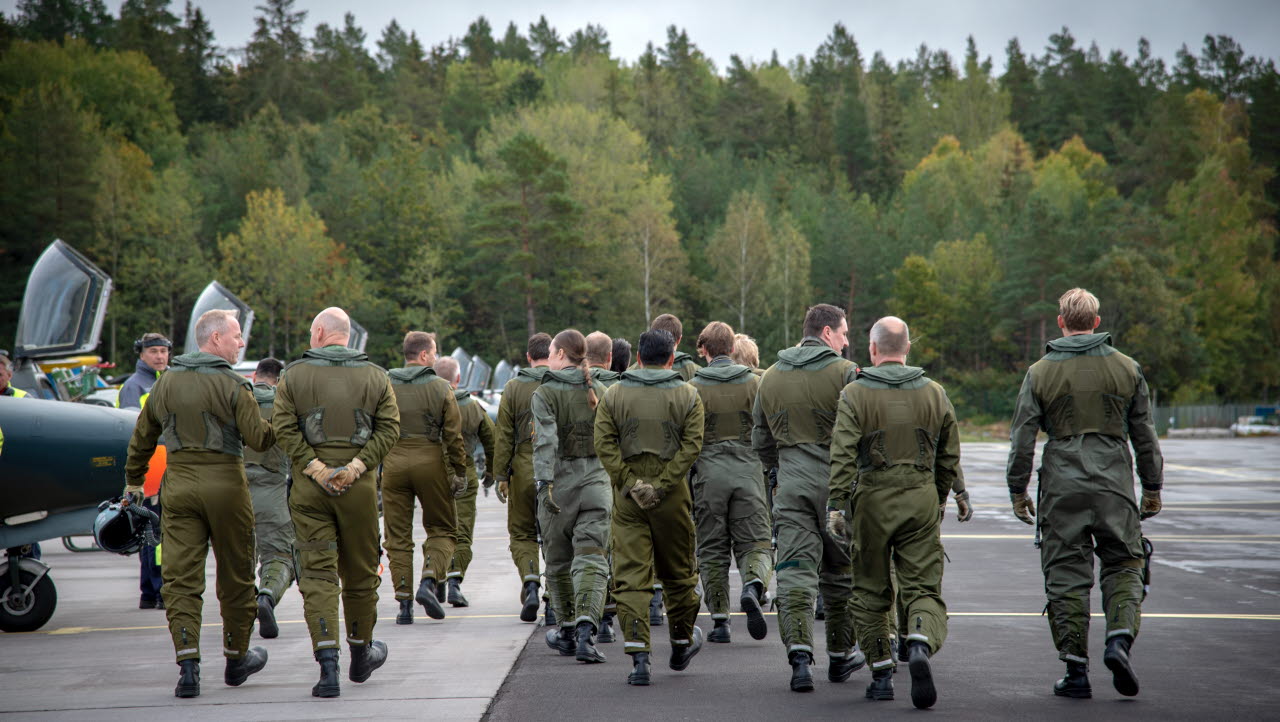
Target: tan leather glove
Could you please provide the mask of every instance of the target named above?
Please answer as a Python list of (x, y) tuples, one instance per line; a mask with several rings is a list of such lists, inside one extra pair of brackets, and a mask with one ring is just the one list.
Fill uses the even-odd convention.
[(634, 483), (629, 493), (631, 497), (642, 510), (651, 510), (657, 507), (664, 496), (651, 484), (643, 480), (639, 480)]
[(847, 521), (842, 511), (834, 509), (828, 508), (827, 515), (826, 529), (829, 535), (839, 540), (843, 541), (848, 538), (848, 526)]
[(1011, 500), (1014, 514), (1020, 520), (1029, 525), (1034, 525), (1035, 509), (1031, 499), (1028, 493), (1024, 492), (1020, 493), (1011, 493)]
[(467, 487), (467, 479), (465, 475), (456, 475), (450, 477), (451, 488), (452, 494), (454, 498), (458, 498), (465, 494)]
[(957, 508), (957, 520), (962, 523), (972, 520), (973, 510), (969, 500), (969, 494), (967, 490), (954, 495), (955, 501)]
[(313, 459), (304, 469), (304, 474), (310, 478), (330, 496), (339, 496), (345, 490), (334, 483), (334, 478), (338, 471), (328, 466), (317, 459)]
[(497, 481), (496, 486), (495, 493), (500, 503), (506, 504), (507, 502), (509, 491), (509, 481), (505, 479)]
[(1143, 489), (1141, 498), (1140, 515), (1141, 520), (1145, 520), (1155, 516), (1162, 510), (1161, 492), (1158, 490), (1151, 490)]
[(335, 471), (334, 475), (329, 482), (332, 486), (344, 492), (368, 470), (366, 466), (359, 458), (353, 458), (348, 464)]

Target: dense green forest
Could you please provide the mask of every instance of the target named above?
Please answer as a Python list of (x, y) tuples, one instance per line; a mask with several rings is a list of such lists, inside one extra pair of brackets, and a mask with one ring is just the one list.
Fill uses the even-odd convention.
[(718, 318), (759, 339), (765, 362), (797, 339), (805, 306), (822, 300), (849, 309), (856, 356), (865, 362), (865, 331), (876, 317), (895, 312), (913, 325), (914, 361), (948, 384), (963, 418), (1006, 415), (1023, 371), (1055, 334), (1056, 298), (1071, 286), (1087, 286), (1101, 297), (1103, 322), (1118, 346), (1140, 360), (1161, 403), (1275, 397), (1280, 386), (1280, 267), (1275, 226), (1280, 152), (1280, 80), (1273, 59), (1251, 57), (1229, 37), (1211, 36), (1167, 65), (1139, 38), (1131, 54), (1086, 44), (1064, 28), (1036, 47), (1008, 41), (1002, 71), (970, 41), (963, 59), (922, 45), (914, 58), (894, 62), (857, 44), (854, 29), (836, 24), (808, 56), (718, 67), (675, 25), (636, 58), (615, 58), (603, 26), (558, 31), (545, 17), (532, 26), (496, 28), (480, 16), (454, 41), (427, 48), (412, 30), (392, 21), (373, 42), (354, 16), (304, 36), (306, 13), (291, 0), (263, 0), (252, 39), (242, 48), (221, 48), (199, 6), (159, 0), (126, 0), (114, 16), (101, 0), (21, 0), (13, 17), (0, 17), (0, 253), (6, 281), (0, 292), (0, 338), (13, 338), (26, 273), (43, 246), (57, 236), (81, 249), (116, 279), (102, 354), (129, 368), (131, 340), (149, 329), (180, 337), (198, 290), (216, 277), (258, 311), (249, 355), (293, 357), (306, 347), (308, 321), (323, 305), (340, 304), (371, 331), (370, 356), (391, 363), (404, 330), (424, 327), (491, 360), (521, 358), (528, 330), (597, 329), (633, 338), (660, 312), (684, 318), (688, 352), (701, 325)]

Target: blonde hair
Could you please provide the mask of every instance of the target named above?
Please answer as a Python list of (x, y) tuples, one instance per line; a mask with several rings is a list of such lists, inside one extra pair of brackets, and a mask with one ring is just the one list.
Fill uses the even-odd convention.
[(1090, 331), (1094, 329), (1100, 306), (1099, 301), (1096, 296), (1082, 288), (1073, 288), (1062, 295), (1059, 300), (1059, 314), (1062, 318), (1065, 328), (1069, 331)]
[(739, 333), (735, 335), (733, 339), (734, 343), (733, 350), (730, 356), (734, 362), (752, 368), (758, 368), (759, 364), (759, 354), (758, 347), (754, 339), (747, 335)]

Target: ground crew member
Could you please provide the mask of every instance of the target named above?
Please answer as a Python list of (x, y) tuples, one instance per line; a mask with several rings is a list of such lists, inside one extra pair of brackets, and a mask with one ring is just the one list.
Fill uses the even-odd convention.
[(143, 407), (147, 396), (155, 383), (168, 366), (172, 347), (171, 341), (158, 332), (145, 334), (134, 343), (134, 351), (139, 357), (133, 374), (129, 376), (121, 387), (116, 400), (116, 408), (129, 409), (139, 409)]
[[(663, 330), (672, 335), (675, 345), (675, 358), (672, 369), (678, 373), (685, 382), (690, 381), (699, 366), (689, 354), (679, 350), (682, 337), (682, 324), (679, 318), (672, 314), (661, 314), (651, 322), (650, 330)], [(663, 587), (661, 581), (655, 580), (650, 610), (650, 625), (663, 625)], [(628, 370), (634, 370), (640, 367), (638, 363), (631, 365)]]
[(908, 326), (895, 316), (877, 320), (870, 332), (869, 353), (873, 368), (860, 369), (857, 379), (842, 390), (831, 445), (830, 495), (827, 510), (827, 532), (835, 538), (847, 538), (852, 531), (855, 564), (852, 609), (861, 649), (869, 655), (874, 679), (865, 692), (868, 699), (893, 700), (892, 674), (895, 665), (889, 616), (894, 605), (893, 562), (906, 615), (912, 703), (919, 709), (930, 708), (937, 700), (928, 659), (942, 648), (947, 629), (946, 608), (941, 596), (943, 552), (939, 537), (940, 507), (961, 477), (955, 412), (943, 388), (925, 376), (923, 369), (904, 365), (910, 346)]
[[(619, 381), (621, 374), (625, 370), (630, 358), (630, 344), (624, 339), (612, 339), (606, 334), (600, 331), (596, 331), (586, 336), (587, 352), (586, 361), (591, 370), (593, 380), (601, 383), (606, 389)], [(596, 639), (599, 643), (610, 643), (614, 642), (613, 622), (617, 612), (617, 605), (613, 593), (612, 583), (610, 574), (610, 585), (605, 600), (604, 609)], [(614, 370), (615, 360), (613, 352), (616, 348), (623, 356), (620, 370)], [(609, 565), (610, 571), (612, 566), (612, 550), (609, 546)]]
[(594, 439), (596, 451), (612, 482), (615, 495), (612, 533), (614, 540), (613, 573), (625, 651), (633, 657), (633, 669), (627, 683), (642, 686), (650, 684), (650, 624), (644, 608), (650, 597), (654, 577), (665, 587), (670, 604), (671, 669), (684, 670), (701, 648), (704, 634), (695, 624), (699, 603), (688, 473), (701, 450), (704, 431), (703, 409), (696, 390), (671, 369), (674, 358), (675, 339), (664, 330), (650, 330), (641, 335), (638, 346), (640, 369), (624, 373), (619, 383), (609, 388), (596, 411)]
[(256, 613), (253, 573), (253, 511), (242, 459), (244, 444), (262, 452), (276, 441), (271, 427), (261, 417), (249, 383), (231, 368), (244, 344), (235, 313), (213, 309), (197, 318), (195, 333), (199, 351), (175, 357), (173, 367), (152, 388), (147, 405), (141, 410), (128, 448), (125, 494), (130, 503), (142, 503), (144, 479), (157, 443), (163, 433), (168, 458), (164, 484), (165, 512), (161, 527), (168, 558), (163, 566), (167, 620), (181, 674), (174, 695), (185, 698), (199, 696), (200, 637), (207, 552), (211, 542), (216, 561), (217, 591), (223, 623), (222, 650), (226, 660), (224, 682), (236, 687), (267, 664), (267, 650), (248, 646)]
[(6, 396), (14, 398), (22, 398), (27, 396), (28, 393), (9, 384), (13, 375), (13, 365), (7, 354), (0, 354), (0, 396)]
[[(1068, 674), (1054, 686), (1056, 696), (1090, 698), (1087, 642), (1094, 553), (1101, 561), (1100, 577), (1107, 633), (1104, 663), (1112, 671), (1114, 688), (1126, 697), (1138, 694), (1138, 683), (1128, 656), (1139, 630), (1145, 554), (1139, 519), (1151, 518), (1161, 510), (1163, 459), (1152, 420), (1147, 384), (1139, 364), (1110, 345), (1110, 334), (1095, 332), (1100, 323), (1098, 298), (1078, 287), (1060, 297), (1058, 323), (1065, 336), (1049, 342), (1046, 355), (1029, 368), (1019, 393), (1011, 428), (1011, 447), (1007, 475), (1015, 515), (1027, 524), (1035, 524), (1035, 506), (1027, 493), (1033, 462), (1037, 430), (1048, 434), (1039, 471), (1039, 537), (1052, 638)], [(1134, 498), (1131, 458), (1126, 444), (1132, 444), (1142, 487), (1140, 506)]]
[(756, 376), (763, 376), (764, 370), (759, 367), (759, 355), (758, 346), (754, 339), (745, 334), (739, 333), (734, 336), (734, 350), (730, 357), (733, 363), (740, 364), (748, 367)]
[(482, 407), (467, 390), (458, 388), (461, 378), (457, 361), (447, 356), (436, 360), (434, 366), (438, 375), (446, 379), (450, 379), (460, 416), (461, 431), (466, 455), (466, 489), (463, 495), (455, 498), (457, 521), (455, 549), (448, 573), (448, 602), (455, 607), (468, 607), (469, 603), (460, 588), (472, 559), (472, 546), (476, 515), (477, 493), (481, 484), (477, 473), (475, 459), (479, 450), (484, 452), (484, 486), (486, 495), (495, 482), (492, 471), (494, 455), (494, 425)]
[(599, 398), (605, 393), (605, 385), (591, 380), (586, 358), (587, 342), (580, 332), (570, 329), (558, 333), (550, 345), (549, 369), (530, 400), (534, 423), (533, 463), (538, 490), (538, 516), (542, 531), (547, 583), (559, 628), (547, 630), (547, 643), (565, 655), (576, 653), (577, 660), (589, 663), (605, 662), (605, 656), (595, 648), (595, 635), (600, 626), (609, 578), (607, 555), (613, 502), (609, 477), (596, 454), (594, 443), (594, 420)]
[(826, 639), (829, 658), (828, 680), (841, 683), (865, 664), (865, 656), (855, 648), (856, 639), (849, 601), (852, 593), (851, 564), (847, 540), (833, 539), (825, 528), (829, 486), (829, 446), (841, 389), (855, 378), (858, 366), (840, 355), (847, 344), (848, 325), (842, 309), (821, 303), (807, 310), (800, 345), (779, 351), (779, 360), (763, 375), (753, 411), (753, 445), (766, 469), (776, 467), (777, 484), (773, 500), (777, 542), (777, 598), (779, 630), (793, 670), (790, 686), (793, 691), (811, 691), (814, 687), (810, 666), (814, 660), (812, 632), (815, 597), (820, 590), (826, 605)]
[[(159, 333), (150, 332), (145, 334), (134, 343), (134, 351), (139, 356), (134, 373), (122, 385), (116, 399), (117, 409), (140, 409), (144, 407), (153, 386), (160, 376), (168, 367), (172, 345), (169, 339)], [(140, 572), (140, 609), (164, 609), (162, 590), (163, 577), (161, 565), (158, 560), (158, 547), (144, 544), (139, 552)], [(144, 497), (143, 506), (162, 518), (162, 508), (158, 487), (155, 493)]]
[(735, 346), (732, 328), (719, 321), (708, 324), (698, 337), (697, 348), (709, 365), (697, 371), (692, 382), (702, 401), (705, 417), (705, 433), (702, 451), (698, 459), (693, 484), (697, 529), (699, 566), (707, 608), (715, 625), (707, 641), (730, 643), (729, 565), (731, 557), (736, 561), (742, 582), (740, 607), (747, 616), (749, 632), (754, 639), (764, 639), (768, 629), (761, 609), (772, 570), (770, 517), (761, 462), (751, 446), (752, 421), (751, 415), (760, 379), (746, 366), (734, 363), (729, 356)]
[(311, 324), (310, 350), (286, 368), (278, 386), (272, 421), (280, 444), (291, 460), (294, 483), (289, 500), (300, 561), (299, 584), (306, 619), (321, 676), (311, 693), (319, 697), (339, 697), (338, 602), (341, 595), (351, 659), (347, 678), (357, 683), (366, 681), (387, 659), (387, 644), (372, 637), (377, 615), (379, 564), (376, 469), (400, 435), (400, 417), (391, 383), (382, 369), (368, 361), (364, 353), (348, 347), (351, 320), (341, 308), (331, 307), (319, 313)]
[(532, 447), (533, 424), (530, 403), (533, 392), (541, 382), (546, 372), (551, 337), (545, 333), (537, 333), (529, 338), (526, 357), (529, 366), (520, 370), (504, 387), (495, 426), (496, 448), (493, 468), (497, 483), (496, 493), (500, 502), (508, 504), (508, 526), (511, 555), (522, 581), (520, 620), (528, 622), (536, 621), (540, 597), (540, 571), (537, 520), (537, 494), (533, 476)]
[[(267, 452), (244, 451), (245, 468), (254, 510), (258, 566), (258, 618), (260, 635), (265, 638), (277, 638), (279, 631), (273, 610), (294, 579), (293, 527), (288, 504), (288, 459), (280, 447), (273, 445)], [(284, 365), (275, 358), (265, 358), (258, 363), (253, 378), (253, 394), (263, 418), (269, 422), (272, 416), (278, 379)]]
[[(444, 619), (445, 580), (456, 549), (458, 518), (455, 499), (466, 491), (468, 462), (464, 445), (460, 415), (451, 384), (435, 371), (437, 344), (433, 334), (413, 330), (405, 335), (402, 348), (406, 366), (388, 371), (401, 419), (399, 438), (384, 460), (382, 485), (385, 546), (399, 610), (396, 624), (413, 624), (413, 603), (416, 599), (430, 618)], [(414, 550), (412, 529), (415, 501), (422, 507), (422, 523), (428, 537), (423, 545), (424, 560), (419, 585), (414, 594)]]

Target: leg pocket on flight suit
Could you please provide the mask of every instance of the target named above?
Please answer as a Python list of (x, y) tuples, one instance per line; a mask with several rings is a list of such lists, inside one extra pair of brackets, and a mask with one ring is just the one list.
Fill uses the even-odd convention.
[(318, 540), (316, 541), (299, 541), (294, 544), (300, 559), (300, 568), (299, 580), (317, 580), (338, 585), (338, 559), (337, 542), (330, 540)]

